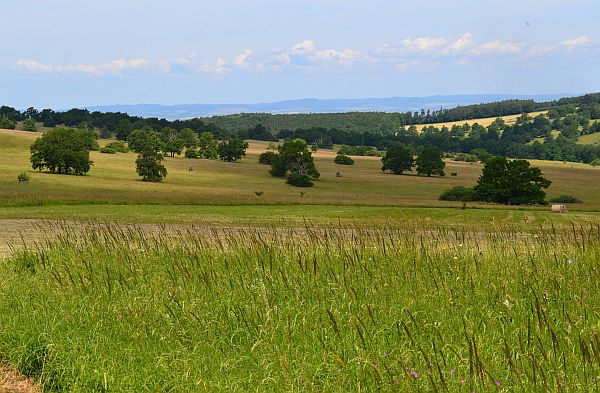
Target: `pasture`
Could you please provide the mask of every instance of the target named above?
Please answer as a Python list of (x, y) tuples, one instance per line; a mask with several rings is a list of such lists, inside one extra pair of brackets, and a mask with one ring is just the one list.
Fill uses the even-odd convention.
[[(379, 158), (356, 157), (354, 167), (333, 164), (333, 150), (319, 150), (314, 157), (321, 176), (310, 189), (298, 189), (267, 173), (269, 167), (256, 163), (268, 143), (251, 141), (247, 157), (236, 163), (168, 157), (165, 161), (169, 174), (163, 183), (142, 183), (135, 172), (135, 154), (91, 154), (95, 164), (87, 176), (64, 176), (30, 171), (28, 148), (38, 134), (0, 130), (0, 366), (6, 365), (37, 382), (44, 391), (97, 392), (118, 391), (389, 391), (412, 392), (434, 391), (467, 392), (596, 391), (600, 373), (599, 302), (600, 196), (592, 186), (600, 181), (600, 169), (577, 163), (534, 161), (553, 182), (548, 195), (573, 194), (584, 200), (564, 215), (552, 215), (547, 207), (516, 207), (441, 202), (436, 199), (445, 188), (476, 183), (482, 165), (448, 161), (445, 178), (382, 174)], [(15, 177), (24, 169), (32, 176), (29, 185), (19, 185)]]
[[(458, 185), (473, 186), (481, 174), (482, 164), (447, 161), (446, 177), (421, 177), (411, 174), (400, 176), (381, 172), (381, 160), (375, 157), (355, 157), (355, 166), (342, 166), (333, 163), (334, 150), (321, 150), (314, 154), (315, 163), (321, 174), (314, 187), (307, 189), (300, 189), (287, 185), (284, 180), (268, 175), (269, 167), (258, 164), (258, 155), (267, 149), (267, 142), (251, 141), (246, 159), (233, 163), (209, 160), (191, 160), (179, 157), (164, 159), (169, 175), (162, 184), (150, 184), (139, 181), (135, 169), (136, 153), (113, 154), (90, 153), (95, 164), (87, 176), (60, 176), (32, 171), (29, 161), (29, 146), (38, 135), (20, 131), (0, 131), (0, 206), (25, 206), (67, 204), (95, 204), (174, 205), (185, 204), (208, 205), (273, 205), (280, 204), (323, 205), (455, 207), (460, 205), (436, 200), (443, 190)], [(580, 210), (600, 210), (600, 195), (588, 186), (600, 183), (600, 169), (578, 163), (535, 162), (554, 183), (548, 191), (549, 197), (564, 194), (577, 195), (584, 203), (570, 208)], [(26, 186), (18, 184), (15, 177), (22, 171), (28, 171), (32, 181)], [(459, 176), (449, 176), (454, 171)], [(254, 194), (263, 191), (261, 197)]]
[(468, 392), (596, 391), (600, 369), (598, 326), (600, 237), (598, 224), (578, 226), (565, 230), (548, 227), (526, 235), (501, 226), (491, 233), (476, 233), (462, 230), (424, 231), (416, 225), (399, 229), (289, 228), (185, 230), (146, 230), (131, 226), (88, 224), (77, 227), (57, 226), (55, 239), (16, 253), (3, 262), (0, 272), (0, 345), (4, 358), (21, 373), (38, 380), (44, 390), (81, 392), (100, 391), (391, 391), (414, 392), (431, 391)]

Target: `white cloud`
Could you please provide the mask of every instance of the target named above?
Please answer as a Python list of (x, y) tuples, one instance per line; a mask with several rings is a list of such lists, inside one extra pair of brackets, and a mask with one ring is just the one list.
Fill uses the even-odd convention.
[(451, 51), (456, 52), (461, 52), (467, 49), (473, 45), (474, 44), (473, 39), (473, 37), (471, 33), (466, 33), (462, 35), (462, 36), (455, 40), (450, 43), (449, 47)]
[(438, 49), (442, 48), (448, 44), (448, 40), (444, 38), (424, 37), (420, 37), (415, 39), (405, 39), (401, 41), (401, 45), (403, 49), (407, 49), (408, 51), (431, 52)]
[(521, 53), (521, 45), (515, 43), (505, 42), (498, 40), (488, 42), (478, 45), (469, 51), (468, 53), (474, 55), (513, 55)]
[(174, 63), (178, 65), (185, 66), (191, 64), (198, 56), (196, 52), (191, 52), (191, 53), (183, 57), (174, 60)]
[(528, 51), (528, 54), (532, 56), (539, 55), (543, 55), (563, 51), (571, 52), (581, 47), (585, 47), (592, 42), (590, 38), (585, 35), (574, 38), (566, 39), (557, 43), (549, 45), (535, 46), (531, 46)]
[(234, 57), (233, 64), (240, 68), (248, 68), (251, 66), (248, 62), (248, 60), (252, 57), (253, 53), (253, 51), (249, 49), (248, 49)]
[(54, 68), (52, 65), (43, 64), (33, 60), (25, 59), (18, 59), (13, 68), (18, 70), (22, 70), (34, 72), (52, 72)]
[(215, 64), (204, 64), (196, 68), (196, 71), (203, 73), (207, 73), (221, 75), (228, 74), (232, 70), (226, 66), (227, 64), (226, 60), (222, 58), (218, 58)]
[(22, 59), (18, 59), (13, 68), (20, 70), (24, 70), (32, 72), (42, 72), (71, 73), (94, 74), (118, 74), (131, 69), (133, 70), (147, 67), (151, 63), (146, 59), (118, 59), (106, 64), (94, 65), (85, 64), (57, 65), (44, 64), (34, 60)]
[(308, 53), (312, 53), (315, 49), (315, 44), (313, 40), (307, 39), (293, 46), (291, 50), (291, 54), (296, 55), (303, 55)]
[(594, 43), (588, 36), (583, 35), (546, 45), (535, 45), (519, 42), (508, 42), (498, 39), (479, 43), (472, 34), (468, 32), (454, 38), (430, 37), (404, 38), (393, 44), (387, 44), (375, 47), (369, 51), (352, 48), (319, 48), (313, 39), (306, 39), (285, 50), (276, 50), (258, 53), (249, 48), (230, 57), (219, 57), (214, 61), (199, 61), (199, 55), (195, 52), (170, 60), (151, 61), (145, 58), (131, 59), (121, 58), (102, 64), (47, 64), (31, 59), (18, 59), (12, 67), (17, 70), (38, 73), (54, 73), (100, 75), (119, 75), (129, 72), (158, 72), (167, 74), (192, 73), (224, 75), (235, 71), (279, 71), (289, 67), (319, 69), (332, 69), (339, 66), (350, 67), (360, 64), (378, 64), (382, 67), (392, 67), (398, 70), (417, 69), (427, 69), (428, 65), (441, 65), (443, 60), (449, 64), (460, 65), (471, 64), (484, 57), (523, 59), (560, 52), (565, 54), (587, 49)]

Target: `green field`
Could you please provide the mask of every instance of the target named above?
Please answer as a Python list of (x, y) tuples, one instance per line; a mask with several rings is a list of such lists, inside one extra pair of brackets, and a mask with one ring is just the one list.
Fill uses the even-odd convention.
[[(283, 181), (268, 174), (268, 167), (257, 163), (258, 157), (268, 147), (266, 142), (252, 142), (247, 158), (235, 163), (207, 160), (190, 160), (183, 158), (167, 158), (165, 164), (169, 173), (165, 181), (159, 184), (140, 182), (135, 171), (135, 153), (110, 155), (92, 152), (93, 167), (87, 176), (61, 176), (31, 171), (28, 147), (38, 135), (34, 133), (0, 131), (0, 206), (17, 206), (59, 204), (152, 204), (271, 205), (275, 204), (389, 206), (415, 206), (440, 207), (457, 206), (457, 203), (444, 203), (436, 200), (442, 191), (456, 185), (474, 185), (481, 173), (482, 165), (448, 161), (446, 173), (456, 172), (458, 176), (434, 177), (429, 178), (412, 175), (399, 176), (381, 172), (381, 160), (374, 157), (357, 157), (355, 166), (341, 166), (333, 163), (334, 150), (321, 150), (315, 154), (315, 163), (321, 174), (314, 187), (302, 190), (288, 185)], [(533, 162), (541, 167), (544, 174), (555, 182), (548, 191), (549, 197), (568, 193), (577, 196), (585, 202), (570, 208), (581, 210), (600, 210), (600, 195), (588, 185), (600, 183), (600, 169), (583, 164), (555, 162)], [(18, 184), (16, 177), (22, 170), (28, 170), (32, 181), (26, 186)], [(263, 191), (262, 197), (255, 196), (258, 191)], [(342, 177), (335, 177), (338, 171)]]
[(583, 135), (578, 138), (578, 143), (585, 144), (591, 144), (595, 145), (600, 144), (600, 133), (593, 133), (595, 134)]
[[(468, 392), (597, 391), (600, 372), (599, 301), (600, 221), (599, 169), (584, 164), (534, 161), (553, 182), (548, 195), (572, 194), (585, 202), (569, 206), (569, 214), (552, 214), (547, 207), (516, 207), (438, 202), (437, 197), (446, 187), (475, 184), (482, 165), (447, 161), (447, 171), (459, 174), (440, 178), (383, 174), (378, 158), (356, 157), (354, 167), (334, 165), (335, 152), (323, 149), (314, 155), (321, 176), (310, 189), (298, 189), (268, 175), (266, 166), (256, 163), (267, 144), (253, 141), (247, 157), (236, 163), (168, 157), (165, 162), (169, 173), (164, 183), (142, 183), (135, 174), (135, 154), (91, 154), (95, 164), (87, 176), (54, 175), (30, 171), (28, 147), (38, 134), (0, 130), (0, 368), (6, 365), (39, 383), (43, 391), (95, 392), (368, 391), (428, 392), (433, 391)], [(32, 177), (28, 185), (19, 185), (15, 176), (26, 169)]]
[(292, 228), (219, 230), (151, 231), (126, 226), (89, 224), (75, 229), (64, 225), (53, 230), (59, 234), (55, 241), (16, 254), (3, 262), (0, 272), (0, 346), (3, 358), (20, 372), (39, 381), (44, 390), (81, 392), (132, 391), (403, 391), (479, 391), (595, 391), (600, 370), (598, 333), (600, 236), (599, 227), (587, 225), (564, 231), (548, 228), (526, 235), (501, 226), (489, 234), (460, 231), (424, 231), (417, 226), (394, 230)]

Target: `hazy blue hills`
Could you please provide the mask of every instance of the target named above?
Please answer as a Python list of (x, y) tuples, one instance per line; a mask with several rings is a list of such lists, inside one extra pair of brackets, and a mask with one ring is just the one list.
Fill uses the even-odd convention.
[(377, 112), (401, 112), (427, 110), (436, 110), (442, 108), (453, 108), (458, 106), (493, 102), (511, 99), (532, 99), (537, 102), (548, 101), (571, 96), (569, 94), (533, 95), (482, 94), (478, 95), (441, 95), (422, 97), (402, 97), (347, 99), (305, 99), (291, 100), (268, 103), (244, 104), (190, 104), (168, 105), (151, 104), (113, 105), (86, 107), (89, 111), (112, 112), (123, 112), (133, 116), (152, 117), (171, 119), (181, 119), (241, 113), (269, 113), (276, 114), (309, 113)]

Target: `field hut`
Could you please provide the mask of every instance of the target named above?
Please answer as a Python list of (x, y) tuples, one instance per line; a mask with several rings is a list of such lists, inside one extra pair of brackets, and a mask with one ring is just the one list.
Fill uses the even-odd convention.
[(560, 204), (553, 204), (551, 207), (551, 211), (554, 213), (565, 213), (567, 212), (567, 208), (566, 205)]

